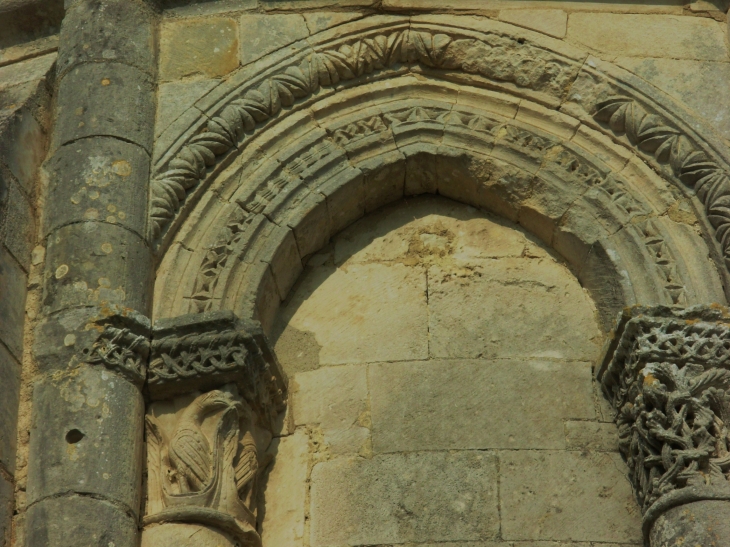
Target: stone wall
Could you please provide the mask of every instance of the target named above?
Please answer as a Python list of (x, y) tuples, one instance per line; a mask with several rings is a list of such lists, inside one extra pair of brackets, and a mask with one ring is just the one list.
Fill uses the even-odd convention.
[(640, 517), (618, 450), (615, 427), (592, 383), (592, 371), (602, 340), (593, 303), (560, 258), (533, 237), (508, 222), (440, 197), (409, 198), (355, 223), (310, 260), (290, 298), (282, 306), (274, 336), (277, 354), (291, 379), (290, 430), (274, 444), (275, 461), (266, 489), (263, 545), (312, 546), (420, 544), (538, 547), (564, 545), (641, 545)]
[[(641, 518), (618, 450), (612, 416), (591, 375), (613, 310), (590, 298), (601, 293), (615, 305), (620, 291), (603, 279), (583, 279), (548, 245), (561, 214), (541, 216), (546, 202), (523, 208), (512, 217), (519, 225), (437, 196), (408, 198), (378, 211), (378, 207), (404, 196), (402, 181), (392, 184), (387, 171), (361, 166), (368, 198), (322, 188), (289, 220), (263, 215), (253, 254), (239, 256), (271, 314), (252, 317), (261, 321), (291, 379), (289, 406), (268, 453), (264, 503), (259, 509), (263, 547), (337, 547), (418, 544), (422, 547), (616, 547), (642, 544)], [(77, 528), (61, 528), (66, 494), (91, 514), (118, 501), (105, 476), (94, 464), (91, 434), (82, 446), (89, 469), (65, 457), (68, 424), (53, 397), (39, 390), (43, 411), (55, 415), (36, 429), (36, 456), (53, 452), (60, 482), (30, 501), (40, 523), (26, 543), (24, 527), (33, 381), (40, 378), (30, 347), (45, 280), (53, 297), (53, 273), (80, 265), (74, 255), (46, 264), (39, 226), (98, 223), (134, 238), (144, 260), (116, 254), (98, 270), (84, 265), (78, 309), (86, 308), (86, 282), (99, 283), (93, 302), (105, 314), (111, 301), (148, 313), (153, 262), (161, 265), (157, 284), (181, 287), (172, 297), (193, 300), (203, 292), (192, 270), (175, 266), (212, 247), (206, 216), (217, 204), (234, 202), (248, 174), (307, 167), (299, 157), (280, 155), (276, 142), (263, 139), (236, 156), (237, 142), (220, 150), (190, 149), (215, 182), (204, 196), (176, 188), (188, 223), (172, 251), (154, 256), (159, 242), (147, 234), (148, 154), (153, 168), (166, 167), (177, 144), (203, 130), (228, 82), (258, 82), (262, 74), (328, 32), (368, 19), (434, 14), (425, 24), (472, 25), (467, 34), (483, 22), (539, 33), (548, 50), (589, 52), (583, 68), (601, 65), (604, 60), (628, 71), (661, 98), (688, 111), (676, 117), (701, 135), (705, 123), (721, 144), (730, 144), (730, 57), (728, 56), (727, 0), (592, 1), (448, 0), (160, 0), (157, 2), (66, 2), (73, 6), (60, 38), (67, 45), (61, 75), (70, 74), (69, 67), (83, 64), (110, 95), (77, 92), (89, 88), (77, 71), (74, 87), (60, 94), (53, 83), (62, 1), (0, 0), (0, 545), (33, 545), (56, 532), (73, 545)], [(622, 244), (634, 283), (650, 256), (653, 279), (635, 293), (652, 301), (654, 279), (682, 296), (675, 305), (722, 295), (721, 279), (728, 279), (715, 248), (723, 243), (721, 231), (709, 233), (710, 201), (680, 194), (667, 180), (681, 172), (666, 157), (644, 157), (655, 150), (617, 134), (598, 135), (595, 120), (569, 120), (557, 105), (534, 93), (542, 105), (506, 100), (511, 82), (474, 94), (469, 108), (488, 107), (585, 148), (611, 168), (604, 172), (629, 173), (634, 194), (657, 206), (645, 214), (572, 218), (571, 229), (605, 238), (650, 219), (682, 227), (676, 242), (660, 230)], [(104, 198), (103, 215), (69, 159), (67, 170), (49, 170), (52, 199), (38, 167), (47, 158), (47, 135), (65, 131), (65, 149), (88, 159), (117, 160), (104, 143), (118, 137), (118, 146), (129, 149), (126, 124), (133, 117), (141, 134), (154, 126), (154, 141), (145, 134), (131, 184), (120, 184)], [(136, 441), (122, 442), (95, 424), (96, 410), (88, 408), (84, 424), (110, 442), (108, 453), (141, 453), (143, 390), (126, 385), (136, 411), (113, 410), (114, 417)], [(100, 367), (79, 361), (83, 338), (81, 326), (61, 335), (42, 349), (59, 372)], [(114, 485), (133, 501), (124, 501), (124, 532), (110, 531), (130, 546), (137, 541), (139, 464)], [(282, 123), (278, 138), (307, 141), (296, 132), (339, 101), (330, 95), (322, 107), (304, 110)], [(427, 177), (435, 164), (425, 141), (413, 142), (427, 153), (407, 157), (407, 180)], [(467, 183), (429, 180), (420, 190), (470, 200)], [(371, 97), (409, 93), (428, 78), (415, 71), (407, 86), (378, 89), (372, 80)], [(141, 95), (126, 75), (138, 62), (148, 91), (144, 109), (130, 107)], [(250, 286), (233, 287), (235, 312), (251, 314)], [(101, 264), (112, 244), (105, 242), (98, 251), (76, 240), (81, 253)], [(583, 75), (562, 100), (585, 107)], [(73, 524), (93, 538), (105, 524), (91, 521)], [(338, 150), (336, 162), (367, 156), (368, 150)], [(339, 88), (333, 81), (311, 93), (311, 104)], [(563, 253), (587, 259), (587, 249), (562, 241)], [(92, 486), (79, 486), (86, 472), (105, 477)], [(430, 99), (405, 97), (416, 114)], [(122, 288), (105, 297), (110, 272)], [(458, 96), (462, 82), (437, 84)], [(163, 301), (151, 319), (168, 319)], [(688, 282), (710, 271), (699, 290)], [(130, 6), (144, 6), (142, 19), (134, 19)], [(463, 169), (478, 180), (479, 163)], [(581, 171), (566, 186), (583, 184)], [(50, 461), (35, 457), (36, 472)], [(531, 135), (515, 147), (529, 149)]]
[(16, 466), (17, 424), (21, 391), (27, 391), (27, 386), (21, 389), (21, 363), (28, 363), (28, 346), (26, 342), (26, 290), (39, 287), (39, 278), (31, 276), (43, 258), (43, 247), (35, 248), (38, 214), (37, 202), (40, 194), (38, 168), (46, 153), (46, 136), (49, 130), (49, 112), (52, 89), (52, 69), (56, 58), (53, 40), (43, 40), (29, 45), (20, 45), (0, 51), (0, 384), (2, 391), (0, 398), (0, 546), (10, 541), (10, 518), (14, 505), (17, 474), (23, 472)]

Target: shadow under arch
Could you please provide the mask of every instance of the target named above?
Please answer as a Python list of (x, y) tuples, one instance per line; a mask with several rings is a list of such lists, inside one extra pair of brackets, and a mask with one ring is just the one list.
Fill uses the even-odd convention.
[(420, 75), (403, 74), (386, 82), (372, 82), (324, 96), (309, 106), (282, 117), (254, 136), (221, 167), (180, 228), (159, 266), (154, 318), (223, 309), (259, 319), (268, 330), (277, 309), (299, 275), (307, 258), (327, 243), (331, 237), (362, 216), (404, 196), (435, 193), (496, 214), (521, 225), (564, 257), (583, 286), (590, 290), (606, 330), (610, 328), (619, 309), (634, 304), (688, 305), (726, 301), (714, 242), (709, 241), (707, 221), (696, 198), (659, 176), (644, 160), (578, 119), (533, 102), (501, 93)]

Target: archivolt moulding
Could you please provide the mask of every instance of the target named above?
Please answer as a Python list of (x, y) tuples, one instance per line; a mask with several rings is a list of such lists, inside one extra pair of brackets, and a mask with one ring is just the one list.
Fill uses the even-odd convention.
[[(427, 17), (373, 17), (328, 31), (243, 69), (198, 102), (162, 135), (158, 147), (150, 223), (161, 254), (177, 239), (160, 264), (155, 316), (231, 308), (260, 318), (265, 326), (300, 272), (302, 260), (323, 245), (331, 235), (374, 208), (404, 195), (433, 191), (490, 210), (524, 225), (550, 244), (569, 261), (582, 283), (592, 291), (608, 327), (617, 309), (637, 302), (676, 305), (725, 301), (721, 280), (708, 255), (724, 270), (721, 257), (726, 241), (728, 215), (723, 207), (728, 162), (719, 143), (699, 137), (690, 124), (699, 125), (677, 105), (665, 110), (671, 101), (641, 81), (563, 44), (513, 27), (470, 17), (439, 18), (438, 24)], [(420, 165), (429, 165), (439, 183), (427, 183), (429, 172)]]

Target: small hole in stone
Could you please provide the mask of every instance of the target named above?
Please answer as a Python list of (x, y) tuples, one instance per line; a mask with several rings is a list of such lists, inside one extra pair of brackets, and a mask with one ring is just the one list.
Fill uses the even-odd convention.
[(82, 440), (85, 435), (80, 430), (76, 429), (71, 429), (73, 430), (68, 431), (66, 435), (66, 439), (67, 443), (71, 444), (75, 444)]
[(89, 348), (84, 348), (82, 351), (83, 354), (89, 354), (90, 351)]

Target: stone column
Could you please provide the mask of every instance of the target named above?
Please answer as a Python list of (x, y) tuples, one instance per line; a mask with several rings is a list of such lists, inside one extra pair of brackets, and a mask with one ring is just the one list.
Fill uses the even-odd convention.
[(49, 154), (43, 171), (47, 182), (43, 236), (47, 246), (41, 320), (35, 332), (34, 355), (38, 373), (35, 379), (28, 470), (26, 534), (29, 547), (101, 546), (130, 547), (137, 545), (142, 471), (144, 402), (142, 392), (149, 346), (149, 315), (153, 270), (150, 247), (145, 239), (149, 178), (155, 106), (156, 28), (158, 15), (146, 0), (66, 0), (57, 64), (56, 108)]
[(240, 321), (231, 312), (212, 312), (159, 321), (155, 327), (148, 381), (151, 404), (146, 415), (147, 437), (147, 498), (143, 521), (142, 547), (261, 547), (257, 518), (260, 497), (259, 478), (268, 463), (266, 455), (285, 397), (286, 379), (258, 323)]
[(643, 529), (647, 544), (653, 547), (678, 547), (682, 545), (730, 545), (730, 315), (727, 309), (711, 306), (686, 309), (637, 307), (627, 310), (621, 316), (613, 338), (609, 343), (598, 376), (605, 394), (615, 410), (619, 434), (619, 446), (629, 468), (630, 479), (643, 514)]

